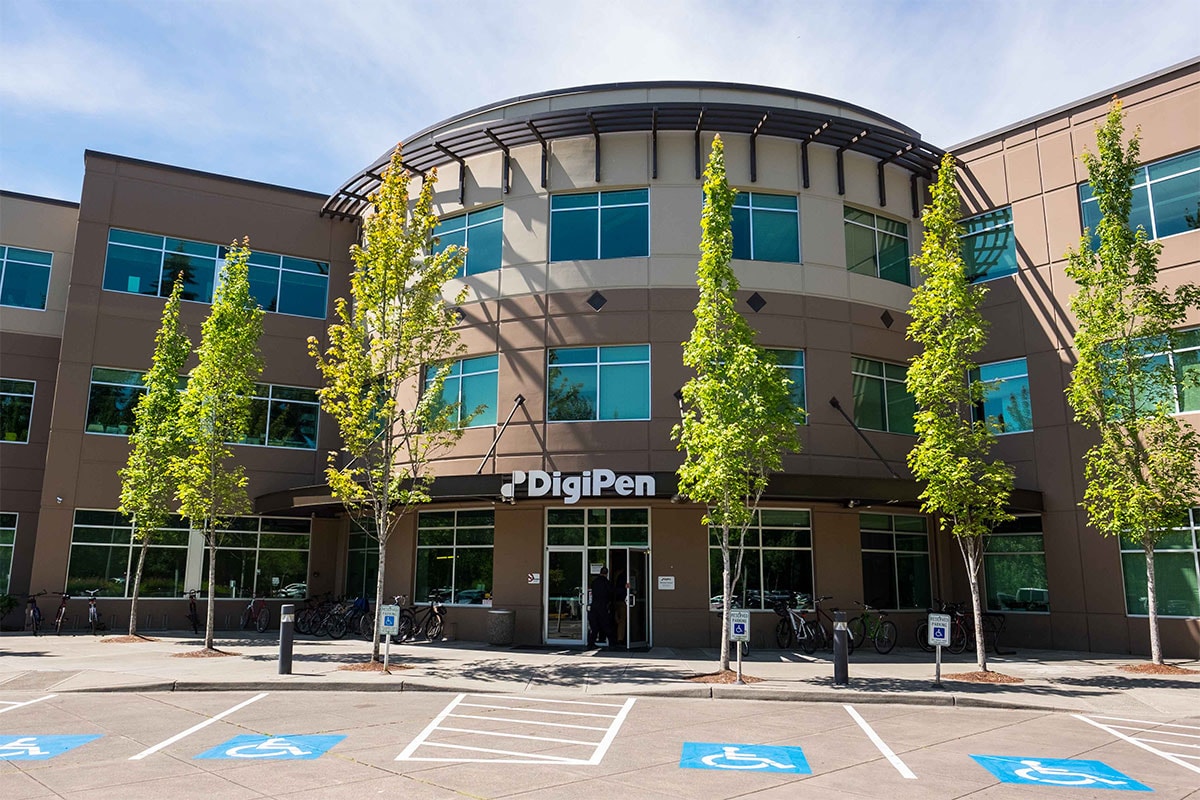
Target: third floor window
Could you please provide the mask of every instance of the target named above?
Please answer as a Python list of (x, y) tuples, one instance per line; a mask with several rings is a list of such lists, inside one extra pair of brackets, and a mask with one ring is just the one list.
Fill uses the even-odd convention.
[[(1132, 206), (1128, 223), (1134, 228), (1143, 227), (1150, 239), (1157, 239), (1200, 228), (1200, 149), (1191, 152), (1141, 166), (1135, 174), (1132, 189)], [(1092, 245), (1095, 249), (1099, 244), (1095, 232), (1101, 217), (1098, 200), (1094, 196), (1089, 182), (1079, 186), (1079, 192), (1083, 225), (1093, 233)]]
[(551, 197), (549, 261), (587, 260), (629, 257), (645, 257), (649, 255), (649, 189), (637, 189), (556, 195)]

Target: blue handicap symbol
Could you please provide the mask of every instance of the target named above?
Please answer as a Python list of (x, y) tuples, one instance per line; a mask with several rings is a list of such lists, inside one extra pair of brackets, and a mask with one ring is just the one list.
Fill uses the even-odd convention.
[(396, 617), (393, 615), (384, 615), (383, 620), (383, 625), (386, 627), (391, 627), (395, 626), (395, 621)]
[(735, 635), (744, 635), (746, 627), (744, 623), (734, 623), (733, 630)]
[(100, 734), (94, 735), (52, 735), (0, 736), (0, 760), (47, 760), (100, 737)]
[(728, 770), (746, 772), (781, 772), (793, 774), (811, 774), (811, 770), (801, 747), (684, 742), (679, 767), (684, 768)]
[(934, 633), (932, 638), (938, 639), (942, 639), (946, 638), (946, 628), (941, 626), (935, 626), (933, 629)]
[(1050, 786), (1152, 792), (1151, 788), (1140, 783), (1099, 761), (1075, 759), (1053, 759), (1030, 757), (973, 755), (972, 758), (1002, 782)]
[(316, 759), (344, 739), (345, 735), (296, 735), (282, 736), (240, 735), (193, 758), (198, 759), (294, 760)]

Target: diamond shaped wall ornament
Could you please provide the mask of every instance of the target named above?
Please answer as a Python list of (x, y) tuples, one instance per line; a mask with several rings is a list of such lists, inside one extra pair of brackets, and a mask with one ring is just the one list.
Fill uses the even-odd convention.
[(894, 318), (892, 316), (889, 311), (886, 310), (882, 313), (880, 318), (886, 328), (890, 328), (894, 322)]
[(607, 302), (607, 298), (598, 291), (595, 291), (586, 301), (588, 305), (598, 312), (602, 309)]
[(753, 311), (757, 314), (766, 305), (766, 301), (758, 292), (754, 292), (746, 301)]

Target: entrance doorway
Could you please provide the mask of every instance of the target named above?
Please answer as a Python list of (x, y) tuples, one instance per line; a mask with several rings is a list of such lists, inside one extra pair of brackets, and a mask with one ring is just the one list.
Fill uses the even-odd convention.
[(609, 550), (609, 573), (614, 585), (614, 596), (616, 600), (616, 628), (618, 645), (633, 648), (647, 647), (650, 643), (650, 595), (648, 582), (650, 554), (648, 549), (614, 548)]
[(545, 613), (544, 627), (546, 644), (583, 644), (586, 636), (586, 598), (588, 579), (586, 560), (586, 550), (582, 548), (553, 548), (547, 550), (546, 557), (543, 606)]

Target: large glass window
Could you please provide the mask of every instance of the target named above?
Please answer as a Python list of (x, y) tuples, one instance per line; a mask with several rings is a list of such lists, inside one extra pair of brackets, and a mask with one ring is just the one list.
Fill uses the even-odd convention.
[(425, 602), (430, 592), (436, 589), (446, 594), (447, 602), (455, 604), (490, 604), (493, 581), (494, 513), (491, 509), (425, 512), (418, 515), (415, 602)]
[(45, 310), (53, 256), (50, 252), (7, 246), (0, 246), (0, 305), (40, 310)]
[[(1200, 227), (1200, 149), (1181, 155), (1144, 165), (1136, 171), (1132, 187), (1132, 205), (1128, 223), (1135, 229), (1142, 226), (1150, 239), (1160, 239)], [(1092, 232), (1092, 247), (1098, 248), (1099, 242), (1096, 230), (1101, 218), (1098, 202), (1088, 182), (1079, 186), (1079, 193), (1083, 226)]]
[[(1162, 536), (1157, 542), (1154, 557), (1157, 612), (1161, 616), (1200, 618), (1200, 508), (1193, 508), (1181, 526)], [(1132, 615), (1148, 615), (1148, 599), (1145, 554), (1141, 546), (1122, 537), (1120, 541), (1127, 614)]]
[(624, 345), (618, 346), (549, 349), (548, 353), (547, 418), (551, 421), (613, 420), (644, 420), (650, 418), (650, 345)]
[(12, 563), (18, 517), (17, 513), (0, 513), (0, 595), (8, 594), (10, 585)]
[(894, 515), (863, 512), (859, 515), (863, 578), (863, 601), (871, 606), (884, 609), (924, 609), (931, 606), (930, 568), (926, 519), (920, 516)]
[(550, 261), (602, 259), (629, 257), (643, 257), (649, 255), (649, 189), (633, 189), (575, 194), (555, 195), (551, 197), (550, 244)]
[(769, 349), (770, 353), (774, 355), (777, 364), (791, 382), (789, 390), (793, 403), (797, 408), (806, 409), (804, 350)]
[(593, 564), (608, 564), (607, 548), (630, 547), (644, 547), (649, 545), (649, 510), (645, 508), (571, 508), (553, 507), (547, 509), (546, 538), (547, 545), (586, 545), (589, 549), (589, 562)]
[(1161, 399), (1166, 402), (1173, 413), (1200, 411), (1200, 327), (1177, 332), (1174, 351), (1168, 350), (1165, 341), (1156, 353), (1148, 353), (1144, 364), (1149, 372), (1168, 364), (1175, 376), (1174, 397), (1148, 391), (1138, 395), (1138, 409), (1150, 409)]
[(1049, 612), (1049, 597), (1041, 518), (1036, 515), (1024, 515), (999, 525), (985, 540), (984, 573), (985, 602), (988, 611), (1005, 612), (1020, 611)]
[[(200, 302), (211, 302), (216, 277), (229, 249), (224, 246), (110, 228), (103, 286), (104, 290), (168, 297), (176, 280), (184, 281), (183, 299)], [(265, 311), (325, 319), (328, 288), (329, 263), (255, 251), (249, 258), (249, 277), (252, 295)]]
[(95, 433), (129, 436), (134, 424), (134, 410), (141, 396), (146, 390), (142, 380), (144, 372), (98, 367), (93, 366), (85, 431)]
[(502, 245), (502, 226), (503, 206), (495, 206), (490, 208), (459, 215), (441, 220), (435, 229), (434, 234), (438, 241), (434, 248), (434, 253), (439, 253), (451, 245), (466, 249), (466, 255), (457, 277), (501, 269)]
[(970, 381), (984, 383), (984, 401), (976, 406), (973, 412), (975, 420), (987, 420), (994, 433), (999, 434), (1032, 431), (1032, 419), (1026, 358), (1020, 358), (1007, 361), (984, 364), (971, 371)]
[[(77, 596), (85, 590), (99, 589), (102, 596), (127, 597), (131, 590), (130, 583), (136, 570), (141, 544), (132, 538), (132, 523), (130, 517), (115, 511), (95, 510), (77, 510), (75, 514), (68, 568), (66, 591)], [(144, 597), (180, 597), (193, 587), (186, 585), (190, 535), (186, 521), (173, 514), (164, 527), (154, 532), (146, 557), (139, 594)], [(202, 557), (202, 548), (195, 548), (196, 558)]]
[[(442, 402), (446, 405), (457, 403), (454, 422), (461, 425), (464, 419), (469, 418), (470, 427), (496, 425), (497, 403), (498, 355), (491, 355), (460, 360), (453, 363), (442, 387)], [(435, 378), (434, 370), (427, 370), (426, 386)], [(481, 409), (474, 418), (469, 417), (477, 409)]]
[[(814, 593), (811, 518), (809, 510), (760, 509), (756, 514), (752, 524), (745, 534), (745, 550), (742, 574), (734, 576), (733, 608), (771, 609), (778, 600), (787, 600), (794, 593), (800, 596), (801, 604), (810, 605)], [(716, 611), (722, 604), (722, 563), (718, 530), (710, 528), (710, 607)], [(735, 567), (737, 541), (732, 541), (731, 570)]]
[[(224, 524), (217, 532), (215, 593), (218, 597), (241, 598), (256, 596), (292, 596), (298, 585), (307, 584), (310, 541), (310, 527), (308, 518), (238, 517)], [(208, 560), (205, 553), (202, 571), (202, 590), (208, 591)]]
[(249, 430), (241, 444), (316, 450), (319, 412), (319, 401), (316, 393), (313, 389), (257, 384), (251, 405)]
[(35, 382), (21, 380), (0, 378), (0, 441), (11, 443), (28, 443), (35, 390)]
[[(359, 518), (352, 518), (350, 535), (348, 539), (347, 566), (345, 588), (345, 597), (363, 597), (374, 602), (377, 586), (379, 556), (377, 538), (372, 534), (376, 529), (373, 519)], [(389, 603), (392, 598), (385, 598)]]
[(1007, 206), (961, 221), (965, 231), (962, 237), (962, 256), (965, 263), (969, 279), (973, 282), (982, 282), (1017, 273), (1016, 246), (1013, 230), (1011, 206)]
[(853, 357), (852, 362), (852, 371), (854, 402), (854, 420), (859, 427), (872, 430), (909, 434), (914, 434), (915, 401), (906, 388), (907, 367), (863, 358)]
[(738, 259), (796, 263), (800, 263), (798, 200), (794, 195), (777, 195), (754, 192), (739, 192), (735, 198), (732, 214), (733, 248), (733, 257)]
[(847, 206), (844, 209), (844, 229), (848, 271), (879, 278), (911, 286), (910, 273), (908, 230), (907, 224)]

